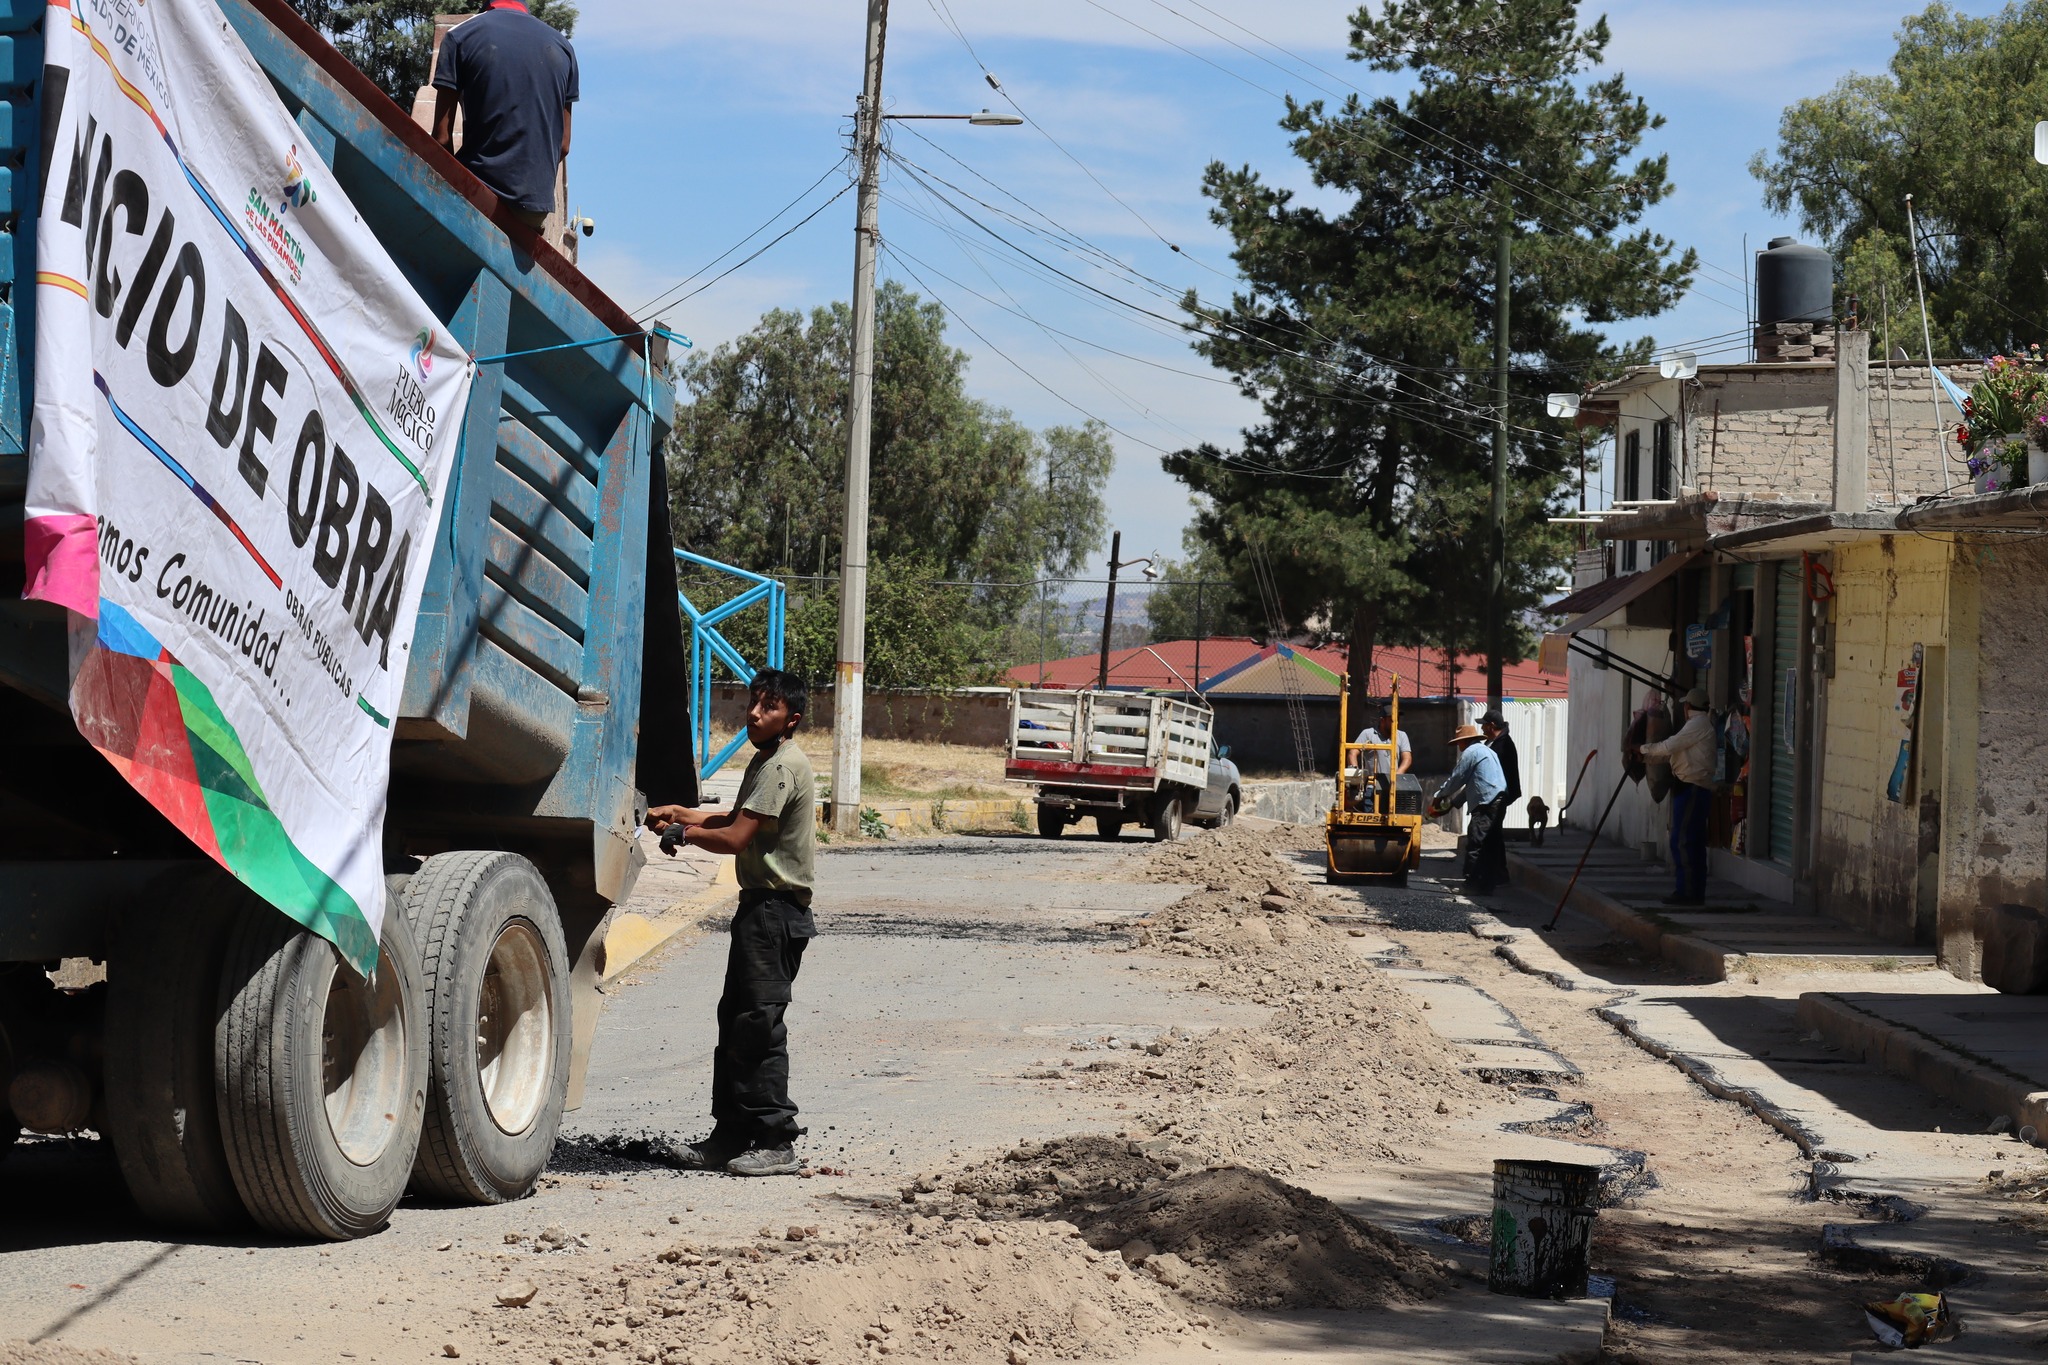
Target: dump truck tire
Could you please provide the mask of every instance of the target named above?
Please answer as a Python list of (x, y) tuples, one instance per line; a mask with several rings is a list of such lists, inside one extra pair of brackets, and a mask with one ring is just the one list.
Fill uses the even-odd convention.
[(426, 1116), (411, 1186), (419, 1195), (489, 1205), (529, 1194), (552, 1153), (564, 1110), (572, 1048), (570, 972), (560, 916), (544, 879), (527, 859), (505, 852), (459, 852), (429, 858), (407, 887), (406, 903), (420, 936), (428, 1005), (429, 1077)]
[(1170, 842), (1178, 838), (1181, 831), (1182, 819), (1181, 802), (1178, 797), (1166, 797), (1156, 801), (1151, 817), (1150, 828), (1155, 842)]
[(215, 1057), (221, 1126), (229, 1163), (244, 1205), (261, 1226), (285, 1235), (344, 1241), (382, 1228), (405, 1190), (417, 1151), (426, 1098), (427, 1030), (419, 957), (407, 915), (393, 905), (383, 918), (377, 971), (369, 981), (357, 980), (331, 945), (264, 903), (244, 907), (230, 933), (221, 975)]
[(1097, 837), (1102, 840), (1113, 841), (1119, 838), (1126, 822), (1121, 817), (1115, 818), (1099, 815), (1094, 818)]
[(215, 1231), (247, 1223), (247, 1217), (230, 1168), (220, 1126), (214, 1065), (220, 970), (226, 939), (240, 912), (257, 899), (231, 877), (209, 870), (181, 877), (138, 905), (122, 925), (110, 953), (105, 1024), (104, 1084), (108, 1137), (130, 1195), (145, 1218), (191, 1231)]
[(1235, 792), (1227, 793), (1214, 827), (1220, 830), (1231, 827), (1234, 823), (1239, 807), (1239, 799)]
[(1039, 805), (1036, 812), (1037, 831), (1042, 838), (1055, 839), (1061, 837), (1067, 822), (1064, 811), (1056, 807)]

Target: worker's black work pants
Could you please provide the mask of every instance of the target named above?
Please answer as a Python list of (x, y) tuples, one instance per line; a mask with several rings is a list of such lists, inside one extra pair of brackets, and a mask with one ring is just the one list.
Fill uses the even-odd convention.
[(1464, 863), (1465, 889), (1480, 894), (1490, 894), (1505, 876), (1505, 853), (1502, 838), (1502, 803), (1472, 804), (1468, 809)]
[(789, 1145), (800, 1133), (796, 1108), (789, 1096), (789, 1071), (785, 1014), (806, 945), (817, 931), (810, 910), (779, 891), (743, 891), (732, 923), (726, 979), (717, 1011), (719, 1033), (714, 1058), (712, 1112), (717, 1132), (753, 1147)]
[(1511, 799), (1504, 794), (1489, 805), (1492, 823), (1485, 843), (1487, 881), (1495, 886), (1506, 884), (1510, 880), (1505, 847), (1505, 823)]

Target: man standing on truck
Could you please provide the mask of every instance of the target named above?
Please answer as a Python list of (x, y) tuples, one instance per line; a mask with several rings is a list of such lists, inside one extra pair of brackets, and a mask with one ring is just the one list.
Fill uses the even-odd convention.
[(649, 808), (645, 821), (671, 855), (679, 842), (735, 858), (741, 898), (731, 924), (728, 964), (720, 1003), (712, 1088), (713, 1129), (705, 1139), (681, 1147), (683, 1165), (753, 1176), (797, 1173), (801, 1165), (793, 1144), (802, 1133), (788, 1092), (789, 1064), (784, 1016), (805, 948), (816, 931), (810, 907), (814, 880), (816, 784), (811, 764), (792, 739), (809, 702), (804, 680), (783, 670), (764, 670), (750, 682), (746, 733), (756, 752), (746, 769), (730, 812), (667, 806)]
[[(442, 43), (432, 82), (436, 90), (433, 136), (512, 209), (518, 218), (537, 231), (555, 205), (556, 171), (571, 149), (571, 106), (580, 96), (579, 72), (573, 48), (565, 36), (528, 12), (524, 0), (491, 0), (485, 12), (450, 29)], [(454, 121), (459, 104), (464, 124), (461, 148), (454, 143)]]

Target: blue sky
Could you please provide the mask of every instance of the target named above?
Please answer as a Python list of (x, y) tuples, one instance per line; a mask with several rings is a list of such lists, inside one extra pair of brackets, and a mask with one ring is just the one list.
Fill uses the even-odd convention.
[[(892, 113), (955, 113), (1008, 108), (940, 14), (946, 12), (1036, 127), (985, 129), (954, 123), (897, 124), (898, 153), (1024, 218), (1036, 212), (1165, 288), (1228, 297), (1228, 239), (1207, 221), (1197, 187), (1208, 161), (1250, 162), (1274, 181), (1307, 189), (1277, 125), (1281, 90), (1306, 98), (1348, 85), (1376, 95), (1391, 81), (1343, 59), (1351, 4), (1278, 0), (1048, 0), (1036, 5), (959, 0), (891, 0), (884, 98)], [(586, 272), (635, 310), (732, 247), (823, 176), (824, 182), (778, 223), (704, 276), (716, 275), (829, 198), (847, 182), (840, 163), (861, 78), (864, 0), (750, 0), (723, 5), (581, 0), (581, 83), (570, 197), (599, 226), (581, 258)], [(1207, 439), (1227, 446), (1257, 414), (1167, 327), (1028, 269), (894, 170), (882, 189), (883, 270), (954, 309), (951, 340), (970, 354), (969, 388), (1037, 428), (1099, 416), (1118, 431), (1109, 509), (1129, 554), (1177, 553), (1189, 499), (1159, 467), (1159, 452)], [(1720, 336), (1743, 327), (1743, 248), (1797, 228), (1766, 213), (1746, 161), (1773, 144), (1780, 110), (1854, 70), (1881, 70), (1907, 5), (1876, 0), (1810, 0), (1805, 5), (1619, 0), (1581, 8), (1587, 19), (1604, 11), (1614, 32), (1608, 64), (1670, 121), (1647, 146), (1669, 155), (1676, 191), (1645, 222), (1703, 258), (1698, 286), (1672, 313), (1615, 331), (1668, 342)], [(769, 307), (808, 308), (850, 295), (854, 196), (848, 192), (760, 259), (660, 314), (705, 349), (745, 331)], [(988, 225), (1090, 284), (1171, 315), (1167, 298), (1027, 237), (984, 209), (962, 202)], [(1962, 0), (1965, 12), (1993, 12), (1989, 0)]]

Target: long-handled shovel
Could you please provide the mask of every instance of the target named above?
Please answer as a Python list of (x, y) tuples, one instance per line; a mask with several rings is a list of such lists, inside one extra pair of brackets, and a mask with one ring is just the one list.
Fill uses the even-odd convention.
[(1556, 907), (1551, 920), (1541, 927), (1546, 932), (1553, 931), (1584, 867), (1597, 843), (1597, 839), (1623, 788), (1630, 779), (1625, 770), (1589, 839), (1587, 847), (1582, 856)]

